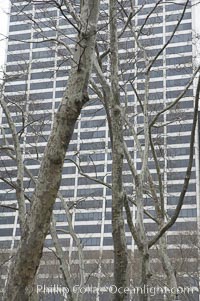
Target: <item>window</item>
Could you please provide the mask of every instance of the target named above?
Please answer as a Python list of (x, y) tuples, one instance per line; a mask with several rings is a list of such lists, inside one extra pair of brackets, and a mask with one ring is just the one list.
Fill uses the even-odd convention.
[(86, 212), (88, 213), (76, 213), (75, 215), (75, 219), (76, 221), (80, 221), (97, 220), (95, 221), (101, 220), (102, 216), (102, 213), (100, 212), (88, 212), (90, 213)]

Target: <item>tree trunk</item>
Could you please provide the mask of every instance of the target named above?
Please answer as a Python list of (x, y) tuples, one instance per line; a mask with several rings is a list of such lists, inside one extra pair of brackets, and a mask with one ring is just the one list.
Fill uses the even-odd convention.
[(147, 284), (148, 286), (148, 281), (151, 276), (150, 269), (149, 255), (148, 240), (146, 235), (146, 231), (144, 225), (144, 213), (143, 194), (143, 190), (142, 179), (141, 175), (137, 175), (135, 179), (136, 197), (137, 207), (136, 228), (139, 237), (139, 241), (142, 243), (142, 247), (139, 249), (140, 259), (141, 270), (140, 275), (140, 288), (141, 288), (139, 296), (139, 301), (147, 301), (149, 300), (148, 295), (146, 292)]
[(148, 247), (145, 248), (141, 251), (140, 252), (141, 272), (140, 281), (140, 288), (139, 301), (148, 301), (150, 300), (148, 295), (147, 290), (148, 282), (151, 276), (150, 270), (149, 253)]
[[(177, 282), (174, 269), (173, 269), (171, 261), (167, 253), (167, 248), (166, 233), (160, 238), (159, 243), (159, 251), (162, 264), (164, 270), (167, 277), (167, 284), (169, 288), (170, 289), (174, 289), (172, 290), (173, 292), (177, 291)], [(176, 294), (176, 293), (169, 296), (169, 297), (171, 301), (174, 300), (175, 300)]]
[[(117, 26), (117, 15), (116, 10), (117, 0), (110, 0), (110, 50), (111, 54), (110, 58), (111, 72), (111, 87), (112, 91), (111, 100), (111, 115), (112, 137), (112, 231), (114, 247), (114, 280), (117, 288), (125, 288), (127, 283), (126, 279), (127, 275), (127, 251), (125, 231), (123, 211), (124, 203), (124, 198), (122, 174), (123, 170), (123, 131), (122, 114), (120, 104), (119, 79), (118, 78), (118, 49)], [(114, 296), (113, 300), (118, 301), (123, 301), (126, 294), (117, 292)]]
[(30, 293), (28, 289), (32, 285), (41, 259), (44, 241), (49, 229), (53, 207), (60, 185), (65, 154), (72, 136), (76, 121), (84, 104), (88, 101), (87, 89), (93, 61), (97, 24), (99, 9), (99, 0), (85, 0), (81, 10), (80, 22), (80, 26), (71, 72), (68, 80), (68, 84), (61, 103), (55, 118), (52, 131), (46, 147), (44, 155), (39, 172), (38, 179), (34, 193), (30, 213), (26, 221), (21, 241), (9, 274), (4, 297), (4, 301), (28, 301)]

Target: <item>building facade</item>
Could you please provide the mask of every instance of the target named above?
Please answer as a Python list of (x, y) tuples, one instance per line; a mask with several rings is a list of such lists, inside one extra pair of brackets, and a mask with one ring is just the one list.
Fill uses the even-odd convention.
[[(157, 114), (183, 93), (179, 103), (161, 115), (153, 130), (153, 138), (162, 174), (165, 206), (169, 218), (173, 214), (181, 192), (189, 155), (190, 138), (193, 119), (195, 87), (195, 81), (188, 85), (196, 67), (196, 50), (193, 42), (196, 34), (194, 18), (195, 12), (193, 4), (182, 1), (172, 2), (136, 0), (133, 6), (133, 1), (121, 1), (119, 5), (119, 34), (124, 27), (128, 12), (133, 9), (135, 16), (119, 38), (120, 84), (122, 105), (127, 108), (127, 117), (133, 125), (142, 147), (144, 143), (143, 128), (144, 120), (138, 99), (145, 98), (145, 62), (147, 57), (153, 63), (150, 75), (148, 99), (149, 103), (149, 122)], [(73, 49), (76, 37), (76, 28), (71, 24), (75, 22), (64, 6), (60, 9), (49, 1), (22, 1), (12, 0), (11, 6), (4, 94), (19, 137), (25, 166), (37, 177), (39, 166), (51, 128), (54, 115), (62, 97), (66, 85), (71, 62), (71, 54), (67, 48)], [(90, 103), (84, 108), (78, 121), (65, 160), (60, 191), (68, 205), (73, 227), (83, 247), (89, 281), (99, 288), (112, 281), (113, 245), (111, 219), (111, 189), (107, 186), (101, 185), (100, 181), (111, 184), (112, 155), (105, 109), (92, 87), (90, 87)], [(181, 284), (198, 287), (198, 241), (197, 236), (200, 224), (199, 162), (198, 140), (195, 144), (195, 153), (190, 183), (178, 221), (167, 233), (169, 255), (177, 254), (173, 262)], [(7, 257), (17, 247), (20, 237), (15, 189), (16, 173), (16, 162), (5, 152), (1, 153), (0, 210), (0, 244), (2, 259), (1, 290), (5, 284), (8, 264)], [(78, 259), (76, 246), (72, 236), (68, 234), (67, 217), (60, 199), (55, 202), (54, 214), (60, 242), (74, 268), (75, 275)], [(51, 250), (54, 246), (50, 234), (45, 241), (44, 254), (37, 283), (50, 286), (63, 284), (54, 254)], [(99, 54), (105, 53), (109, 47), (108, 2), (102, 0), (97, 41)], [(141, 170), (141, 159), (130, 129), (125, 125), (124, 137), (137, 170)], [(5, 114), (1, 111), (1, 143), (13, 146), (12, 134)], [(124, 188), (128, 194), (134, 197), (133, 179), (128, 163), (124, 159)], [(134, 257), (135, 243), (126, 223), (127, 243), (133, 265), (139, 264)], [(24, 181), (25, 193), (30, 199), (34, 188), (34, 182), (25, 174)], [(156, 223), (146, 217), (145, 223), (149, 238), (156, 230)], [(151, 198), (147, 193), (144, 197), (145, 209), (154, 215), (154, 207)], [(158, 180), (155, 163), (150, 154), (148, 165), (156, 184)], [(109, 81), (109, 55), (102, 59), (102, 70)], [(97, 294), (90, 296), (92, 300), (108, 300), (108, 293)], [(61, 295), (55, 293), (51, 295), (52, 300), (63, 300)], [(198, 291), (192, 294), (192, 300), (200, 300)], [(49, 295), (40, 293), (41, 300), (49, 300)], [(93, 78), (100, 90), (98, 79), (94, 71)], [(132, 206), (133, 221), (137, 213), (135, 206)], [(156, 265), (156, 249), (151, 255)], [(78, 13), (77, 1), (71, 1)], [(130, 279), (134, 270), (130, 269)], [(30, 205), (27, 199), (27, 210)]]

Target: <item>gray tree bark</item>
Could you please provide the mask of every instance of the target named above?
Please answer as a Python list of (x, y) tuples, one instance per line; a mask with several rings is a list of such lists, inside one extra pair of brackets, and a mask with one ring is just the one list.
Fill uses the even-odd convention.
[[(112, 183), (112, 231), (114, 246), (114, 280), (117, 288), (125, 288), (127, 275), (127, 250), (125, 232), (124, 219), (123, 212), (124, 202), (123, 181), (122, 177), (123, 167), (123, 158), (124, 154), (123, 147), (123, 130), (122, 113), (120, 105), (119, 78), (118, 80), (118, 49), (117, 26), (117, 12), (116, 8), (117, 2), (116, 0), (110, 0), (110, 50), (111, 54), (110, 58), (111, 70), (111, 87), (112, 91), (111, 104), (111, 116), (112, 138)], [(124, 300), (126, 294), (117, 292), (112, 299), (118, 301)]]
[[(170, 289), (173, 289), (173, 292), (177, 291), (177, 282), (175, 272), (173, 268), (172, 263), (167, 253), (167, 240), (166, 233), (160, 238), (159, 243), (159, 251), (162, 264), (164, 271), (167, 277), (167, 284)], [(176, 295), (176, 293), (175, 293), (170, 296), (169, 295), (169, 300), (171, 301), (175, 299)]]
[(29, 297), (31, 293), (28, 288), (32, 286), (40, 261), (42, 254), (44, 240), (49, 230), (50, 222), (54, 203), (57, 195), (61, 180), (63, 163), (68, 145), (72, 136), (76, 121), (84, 104), (89, 100), (87, 92), (88, 83), (93, 62), (98, 15), (99, 13), (99, 0), (85, 0), (81, 7), (80, 26), (70, 75), (68, 81), (67, 87), (55, 118), (52, 131), (49, 138), (39, 172), (38, 179), (34, 193), (30, 212), (25, 224), (19, 247), (10, 270), (4, 296), (4, 301), (28, 301)]

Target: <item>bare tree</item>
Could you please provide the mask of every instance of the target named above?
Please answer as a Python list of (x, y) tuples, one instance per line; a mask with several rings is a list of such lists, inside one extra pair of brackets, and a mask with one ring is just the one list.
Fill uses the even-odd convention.
[[(109, 4), (110, 16), (110, 50), (111, 54), (110, 58), (111, 70), (111, 89), (110, 98), (111, 116), (112, 138), (112, 228), (114, 248), (114, 276), (115, 284), (118, 288), (126, 286), (127, 270), (127, 252), (125, 232), (123, 213), (123, 201), (124, 197), (122, 176), (123, 168), (123, 131), (122, 114), (120, 104), (120, 95), (118, 73), (118, 66), (119, 62), (118, 60), (117, 15), (116, 1), (111, 0)], [(113, 299), (117, 301), (124, 300), (125, 293), (120, 294), (118, 291)]]
[[(141, 258), (141, 265), (140, 269), (141, 277), (141, 287), (147, 286), (152, 275), (150, 268), (149, 253), (150, 248), (159, 241), (160, 251), (163, 267), (168, 279), (168, 286), (176, 291), (177, 285), (176, 276), (169, 257), (167, 254), (167, 249), (165, 233), (176, 221), (178, 217), (183, 204), (184, 197), (187, 190), (190, 178), (194, 153), (194, 141), (198, 110), (199, 88), (199, 79), (198, 82), (195, 100), (193, 123), (191, 134), (189, 158), (189, 161), (182, 189), (176, 209), (172, 217), (166, 222), (166, 209), (164, 203), (164, 192), (165, 188), (159, 160), (153, 136), (154, 129), (156, 128), (156, 123), (161, 116), (175, 106), (184, 96), (196, 76), (199, 72), (199, 67), (196, 68), (194, 74), (178, 97), (163, 109), (157, 111), (152, 119), (149, 107), (149, 89), (151, 77), (150, 73), (153, 65), (172, 40), (185, 14), (188, 2), (185, 3), (182, 11), (175, 27), (167, 41), (156, 54), (153, 58), (149, 58), (146, 47), (139, 39), (146, 22), (159, 4), (159, 1), (147, 17), (138, 34), (136, 34), (135, 29), (131, 22), (133, 14), (127, 15), (123, 6), (119, 6), (127, 17), (127, 21), (124, 26), (124, 31), (122, 29), (122, 36), (126, 27), (130, 27), (134, 38), (139, 50), (143, 53), (145, 81), (143, 92), (144, 96), (142, 98), (134, 87), (134, 79), (131, 83), (138, 101), (144, 119), (142, 131), (138, 134), (134, 127), (134, 123), (129, 121), (128, 112), (128, 99), (125, 100), (125, 108), (122, 104), (118, 107), (123, 117), (125, 125), (129, 128), (137, 148), (142, 162), (141, 171), (138, 171), (135, 166), (125, 142), (124, 143), (124, 154), (126, 158), (134, 180), (135, 198), (134, 202), (137, 208), (136, 227), (132, 222), (132, 217), (129, 205), (130, 197), (124, 196), (124, 200), (128, 224), (133, 237), (138, 247)], [(115, 129), (112, 124), (112, 116), (109, 111), (109, 104), (108, 100), (111, 96), (113, 92), (112, 79), (113, 78), (111, 73), (111, 84), (108, 83), (101, 69), (101, 63), (96, 61), (94, 65), (104, 92), (102, 100), (105, 105), (110, 127), (111, 142), (113, 140)], [(144, 213), (147, 213), (158, 226), (157, 233), (149, 241), (144, 223)], [(149, 195), (153, 201), (155, 207), (156, 217), (152, 216), (144, 211), (144, 197), (145, 193)], [(154, 181), (148, 166), (150, 155), (152, 155), (158, 179)], [(110, 39), (110, 47), (101, 57), (110, 53), (112, 68), (112, 43), (114, 34), (112, 33)], [(148, 300), (148, 293), (140, 295), (140, 300)], [(144, 138), (144, 147), (142, 146), (138, 135), (142, 134)], [(115, 258), (115, 269), (119, 263), (117, 258)], [(114, 245), (118, 238), (113, 235)], [(115, 14), (120, 14), (119, 11), (115, 10)], [(114, 63), (118, 64), (116, 58)], [(166, 127), (164, 123), (161, 127)], [(172, 300), (175, 297), (171, 296)]]
[[(60, 184), (63, 164), (66, 151), (72, 135), (76, 121), (84, 104), (89, 100), (87, 92), (88, 83), (92, 65), (99, 8), (99, 2), (85, 1), (82, 5), (80, 19), (81, 23), (78, 32), (76, 47), (73, 59), (73, 63), (68, 81), (68, 84), (58, 111), (55, 117), (52, 131), (48, 141), (45, 153), (41, 165), (28, 219), (23, 224), (22, 229), (22, 238), (12, 266), (10, 270), (5, 293), (4, 300), (28, 300), (29, 296), (29, 292), (27, 288), (32, 285), (42, 254), (43, 244), (49, 228), (53, 205), (55, 201)], [(76, 85), (76, 90), (73, 89)]]
[[(143, 9), (143, 5), (137, 11), (131, 2), (127, 1), (128, 6), (119, 1), (110, 0), (109, 7), (109, 16), (105, 11), (103, 17), (108, 18), (105, 28), (109, 27), (109, 39), (95, 41), (98, 6), (94, 1), (86, 1), (82, 2), (81, 16), (79, 16), (73, 6), (66, 0), (65, 4), (74, 21), (73, 26), (78, 32), (78, 39), (76, 43), (72, 66), (67, 88), (55, 118), (52, 132), (49, 139), (41, 166), (32, 201), (30, 213), (25, 219), (24, 199), (29, 197), (23, 194), (23, 176), (27, 171), (23, 165), (16, 130), (13, 125), (6, 102), (2, 99), (1, 103), (12, 131), (14, 144), (15, 158), (18, 168), (16, 187), (22, 236), (21, 242), (9, 275), (6, 290), (5, 300), (28, 300), (29, 291), (26, 295), (25, 289), (32, 286), (39, 262), (45, 237), (50, 229), (58, 260), (62, 262), (61, 267), (62, 276), (70, 292), (70, 300), (81, 300), (81, 296), (73, 296), (70, 268), (59, 241), (53, 217), (50, 228), (53, 204), (57, 196), (62, 199), (58, 192), (61, 178), (61, 170), (66, 151), (73, 132), (75, 123), (84, 104), (89, 101), (87, 91), (89, 82), (92, 90), (102, 102), (105, 108), (108, 122), (112, 152), (112, 182), (107, 181), (98, 176), (92, 177), (82, 170), (77, 159), (74, 163), (81, 176), (102, 185), (112, 190), (112, 217), (114, 253), (114, 281), (116, 286), (125, 289), (129, 280), (127, 264), (129, 259), (124, 225), (128, 224), (132, 236), (138, 248), (139, 259), (137, 263), (139, 267), (139, 282), (141, 287), (147, 286), (151, 281), (153, 270), (151, 266), (151, 247), (157, 246), (169, 287), (177, 288), (177, 281), (173, 263), (168, 255), (167, 248), (166, 232), (176, 222), (181, 210), (190, 179), (194, 154), (193, 149), (197, 119), (200, 82), (198, 79), (189, 152), (189, 161), (178, 203), (171, 217), (168, 216), (165, 201), (165, 186), (162, 156), (164, 151), (162, 139), (166, 128), (171, 121), (161, 119), (165, 114), (177, 110), (177, 118), (181, 118), (178, 106), (199, 73), (199, 66), (195, 69), (194, 73), (178, 96), (168, 104), (163, 105), (164, 100), (160, 99), (157, 106), (150, 102), (150, 86), (152, 82), (152, 69), (173, 39), (179, 27), (187, 9), (188, 1), (184, 4), (179, 18), (168, 39), (157, 52), (150, 56), (149, 45), (143, 39), (153, 28), (145, 29), (149, 19), (160, 7), (162, 1), (158, 1), (149, 13), (140, 28), (136, 28), (134, 18)], [(120, 60), (120, 43), (126, 34), (130, 34), (130, 41), (137, 50), (126, 55), (130, 61), (130, 75), (127, 80), (126, 70), (127, 65), (123, 67)], [(84, 260), (81, 245), (71, 225), (69, 210), (64, 200), (62, 200), (71, 234), (78, 247), (79, 260), (82, 273), (80, 279), (81, 286), (85, 285)], [(46, 37), (44, 31), (38, 26), (39, 33), (44, 37), (45, 42), (52, 42), (64, 47), (60, 51), (64, 57), (65, 49), (71, 52), (66, 43), (58, 37), (61, 32), (53, 39)], [(133, 193), (127, 192), (123, 169), (125, 164), (131, 175)], [(133, 153), (126, 141), (127, 131), (130, 139), (134, 143), (135, 155), (140, 158), (141, 166), (137, 167)], [(144, 221), (146, 216), (151, 219), (155, 227), (154, 235), (150, 237)], [(129, 97), (127, 91), (128, 84), (134, 93), (135, 104), (129, 104)], [(143, 76), (144, 82), (142, 92), (138, 91), (137, 77)], [(50, 4), (56, 5), (64, 16), (68, 18), (58, 1), (46, 1)], [(114, 294), (114, 300), (125, 300), (126, 292)], [(153, 209), (153, 213), (146, 209), (145, 202), (146, 198), (150, 199)], [(94, 58), (94, 69), (97, 79), (89, 78)], [(146, 301), (150, 299), (146, 293), (139, 296), (140, 301)], [(152, 173), (149, 165), (152, 161), (155, 166), (156, 174)], [(136, 221), (131, 211), (133, 205), (136, 209)], [(143, 123), (136, 123), (137, 116), (143, 118)], [(5, 143), (6, 151), (12, 151)], [(160, 139), (159, 132), (160, 128), (162, 132)], [(142, 68), (137, 67), (141, 62)], [(118, 26), (120, 21), (120, 33)], [(94, 47), (96, 52), (94, 56)]]

